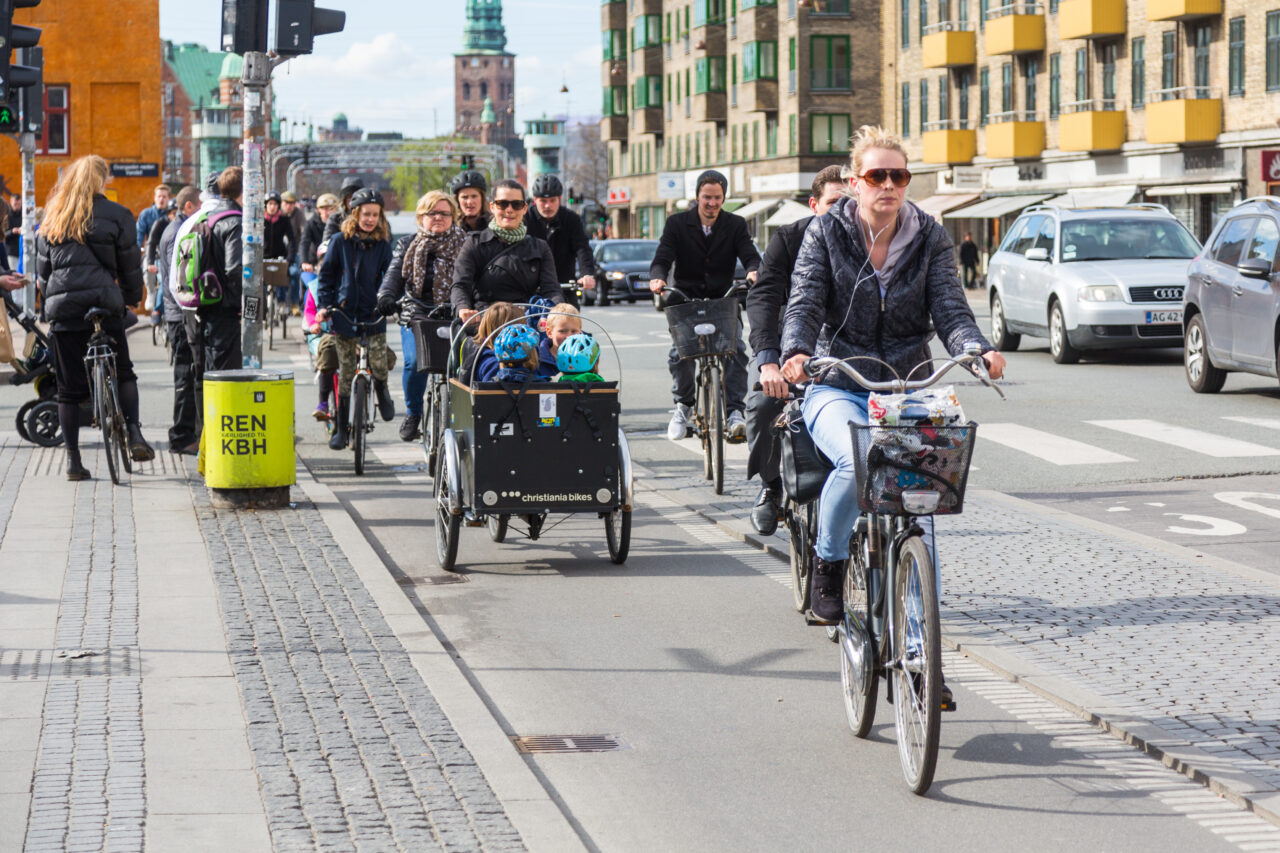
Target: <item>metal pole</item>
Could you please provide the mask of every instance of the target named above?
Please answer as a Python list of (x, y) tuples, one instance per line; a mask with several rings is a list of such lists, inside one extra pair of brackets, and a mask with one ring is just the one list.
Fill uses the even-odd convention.
[(35, 133), (23, 132), (18, 137), (21, 158), (22, 180), (22, 230), (21, 234), (23, 267), (27, 283), (23, 290), (24, 310), (32, 315), (36, 314), (35, 257), (35, 186), (34, 157), (36, 149)]
[(264, 158), (266, 137), (265, 92), (270, 83), (272, 66), (266, 53), (248, 52), (243, 56), (243, 113), (242, 280), (243, 292), (242, 315), (242, 351), (244, 367), (256, 369), (262, 366), (262, 344), (264, 315), (266, 306), (263, 272), (264, 206), (265, 187)]

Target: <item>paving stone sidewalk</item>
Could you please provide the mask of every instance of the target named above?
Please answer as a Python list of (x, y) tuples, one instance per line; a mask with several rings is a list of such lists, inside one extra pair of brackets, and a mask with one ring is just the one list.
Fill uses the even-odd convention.
[[(1026, 663), (1046, 684), (1060, 684), (1059, 698), (1238, 798), (1280, 824), (1280, 657), (1280, 583), (1249, 569), (1195, 559), (1181, 549), (1157, 547), (1121, 531), (991, 493), (970, 492), (961, 516), (939, 517), (944, 633), (964, 647), (992, 650), (1006, 660)], [(719, 496), (699, 477), (673, 473), (648, 476), (643, 482), (740, 537), (783, 558), (789, 552), (786, 533), (761, 538), (747, 521), (760, 482), (745, 483), (743, 466), (726, 472), (725, 494)]]

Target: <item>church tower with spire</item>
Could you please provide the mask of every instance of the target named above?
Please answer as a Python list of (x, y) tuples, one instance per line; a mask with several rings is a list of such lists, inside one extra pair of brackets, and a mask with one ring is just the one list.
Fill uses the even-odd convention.
[(455, 132), (459, 135), (502, 145), (518, 157), (522, 154), (522, 146), (514, 125), (515, 56), (507, 51), (501, 0), (466, 0), (466, 16), (463, 50), (455, 55)]

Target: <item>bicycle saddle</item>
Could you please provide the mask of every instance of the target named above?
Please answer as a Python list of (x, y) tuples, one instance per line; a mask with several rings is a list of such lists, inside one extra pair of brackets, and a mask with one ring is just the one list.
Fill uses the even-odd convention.
[(93, 307), (85, 315), (85, 320), (91, 323), (97, 320), (104, 320), (111, 316), (112, 312), (107, 309), (100, 307)]

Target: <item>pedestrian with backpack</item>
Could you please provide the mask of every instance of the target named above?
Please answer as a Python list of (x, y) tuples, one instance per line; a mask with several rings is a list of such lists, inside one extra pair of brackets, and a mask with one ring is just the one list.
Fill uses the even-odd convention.
[(113, 338), (120, 404), (126, 423), (130, 456), (135, 461), (150, 461), (155, 454), (141, 433), (139, 392), (123, 324), (127, 306), (138, 304), (144, 294), (141, 261), (133, 217), (126, 208), (107, 199), (104, 192), (109, 170), (104, 158), (88, 154), (67, 166), (50, 194), (36, 246), (36, 272), (55, 357), (59, 418), (67, 450), (67, 480), (89, 480), (90, 472), (83, 466), (79, 448), (80, 404), (91, 397), (84, 361), (92, 328), (85, 315), (93, 308), (110, 310), (102, 328)]
[(395, 409), (387, 384), (389, 352), (386, 342), (386, 320), (377, 307), (378, 289), (392, 261), (391, 229), (385, 216), (382, 194), (374, 188), (363, 188), (352, 194), (349, 214), (336, 235), (330, 240), (319, 273), (317, 322), (329, 319), (337, 347), (339, 366), (339, 393), (337, 421), (328, 446), (335, 450), (345, 449), (349, 438), (350, 394), (357, 363), (361, 329), (367, 329), (370, 343), (369, 360), (379, 412), (385, 422), (394, 419)]

